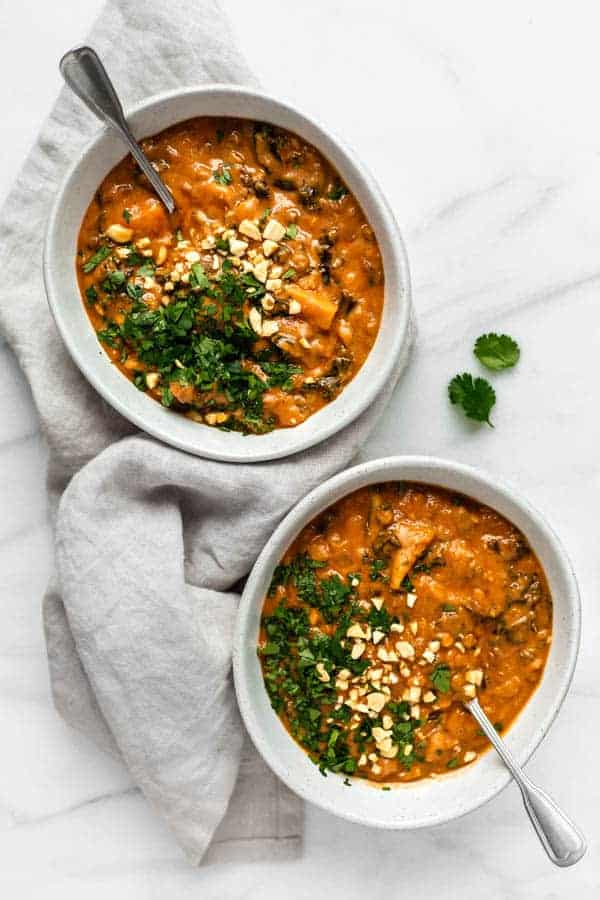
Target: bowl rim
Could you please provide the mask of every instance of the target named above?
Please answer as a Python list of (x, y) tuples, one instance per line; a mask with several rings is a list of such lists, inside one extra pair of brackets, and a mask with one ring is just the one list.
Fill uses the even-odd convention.
[[(394, 327), (386, 335), (386, 353), (381, 355), (375, 370), (365, 372), (369, 358), (382, 338), (381, 326), (369, 355), (360, 370), (338, 397), (293, 429), (277, 429), (264, 435), (243, 436), (243, 443), (233, 450), (232, 432), (220, 432), (222, 442), (207, 436), (206, 431), (214, 433), (218, 430), (197, 422), (189, 437), (170, 434), (167, 422), (163, 425), (155, 411), (139, 412), (132, 408), (125, 390), (110, 387), (102, 377), (91, 368), (88, 349), (76, 335), (62, 299), (63, 281), (53, 265), (53, 250), (62, 222), (62, 213), (71, 193), (77, 190), (78, 179), (90, 156), (113, 131), (109, 125), (102, 126), (78, 153), (59, 186), (46, 227), (43, 251), (43, 276), (47, 300), (56, 325), (70, 356), (86, 379), (111, 406), (140, 429), (167, 444), (198, 456), (228, 462), (258, 462), (290, 456), (323, 442), (350, 424), (370, 406), (401, 365), (411, 340), (411, 280), (405, 244), (388, 201), (368, 169), (352, 148), (319, 120), (305, 113), (293, 104), (256, 89), (237, 85), (216, 83), (169, 90), (151, 96), (127, 109), (126, 115), (136, 133), (136, 119), (160, 107), (180, 101), (216, 97), (252, 100), (264, 104), (318, 135), (318, 140), (311, 141), (327, 159), (329, 146), (341, 159), (332, 163), (337, 171), (341, 160), (371, 203), (379, 224), (378, 238), (385, 237), (389, 256), (384, 261), (385, 284), (384, 307), (394, 293), (393, 315)], [(353, 391), (349, 404), (347, 390), (355, 383), (361, 386)], [(72, 276), (77, 293), (80, 297), (73, 264)], [(184, 115), (170, 123), (175, 124), (193, 116)], [(203, 436), (210, 444), (216, 443), (216, 448), (203, 446)], [(143, 128), (143, 133), (153, 134), (152, 129)], [(199, 111), (198, 115), (218, 115)]]
[[(467, 479), (473, 492), (457, 487), (457, 491), (478, 500), (474, 491), (481, 487), (515, 508), (540, 532), (563, 576), (567, 576), (573, 589), (565, 595), (570, 616), (565, 635), (567, 646), (552, 699), (535, 733), (523, 747), (510, 747), (520, 765), (525, 765), (545, 737), (560, 711), (573, 679), (581, 640), (581, 600), (575, 573), (566, 551), (553, 528), (539, 511), (523, 498), (519, 490), (508, 482), (479, 468), (443, 458), (423, 455), (398, 455), (374, 459), (349, 468), (327, 480), (307, 494), (282, 520), (259, 555), (245, 585), (240, 602), (234, 630), (233, 667), (235, 690), (243, 721), (257, 750), (277, 776), (302, 798), (339, 817), (360, 824), (391, 830), (412, 830), (440, 825), (458, 819), (483, 806), (505, 789), (513, 778), (504, 766), (499, 764), (497, 777), (472, 802), (468, 800), (458, 812), (444, 812), (412, 819), (393, 819), (342, 808), (324, 792), (312, 791), (293, 768), (287, 769), (271, 749), (256, 715), (245, 667), (249, 653), (255, 653), (256, 639), (248, 646), (247, 637), (249, 619), (263, 603), (264, 593), (260, 588), (266, 572), (270, 576), (276, 564), (300, 530), (319, 513), (343, 497), (368, 484), (403, 480), (402, 475), (389, 473), (398, 469), (422, 470), (423, 478), (408, 474), (404, 480), (436, 485), (436, 476)], [(531, 702), (531, 697), (513, 721), (507, 733), (509, 742), (511, 732)], [(462, 773), (472, 771), (468, 766), (455, 772), (444, 775), (444, 779), (460, 778)], [(424, 782), (420, 780), (395, 787), (399, 791), (410, 790)], [(494, 502), (479, 500), (492, 508)], [(537, 693), (543, 681), (544, 675), (533, 696)], [(300, 747), (309, 765), (313, 765)], [(556, 623), (556, 616), (553, 621), (553, 636)], [(296, 743), (288, 734), (289, 742)]]

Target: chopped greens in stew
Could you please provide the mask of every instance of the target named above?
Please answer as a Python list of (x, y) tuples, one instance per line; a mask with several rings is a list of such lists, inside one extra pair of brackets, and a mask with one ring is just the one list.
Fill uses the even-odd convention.
[(287, 728), (321, 770), (390, 783), (432, 777), (473, 762), (489, 745), (463, 703), (476, 696), (497, 729), (502, 732), (520, 711), (539, 682), (551, 643), (552, 605), (544, 573), (522, 533), (495, 511), (470, 499), (425, 485), (392, 483), (361, 489), (335, 504), (304, 528), (275, 570), (263, 610), (258, 651), (271, 704)]
[(169, 216), (130, 156), (116, 166), (101, 185), (83, 220), (78, 247), (78, 273), (81, 291), (94, 328), (111, 359), (135, 385), (161, 403), (205, 424), (246, 433), (258, 433), (298, 425), (336, 397), (362, 366), (377, 336), (383, 301), (383, 269), (377, 243), (359, 205), (321, 153), (293, 133), (262, 123), (231, 119), (196, 118), (142, 141), (144, 150), (174, 195), (177, 211)]

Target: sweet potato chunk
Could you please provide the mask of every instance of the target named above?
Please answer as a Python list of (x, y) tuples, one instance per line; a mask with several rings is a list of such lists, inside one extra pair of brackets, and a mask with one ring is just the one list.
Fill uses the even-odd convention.
[(289, 297), (297, 301), (302, 306), (302, 315), (309, 321), (326, 331), (330, 328), (337, 311), (337, 306), (335, 302), (322, 294), (306, 290), (296, 285), (287, 285), (287, 292)]
[(390, 569), (390, 588), (397, 591), (400, 587), (402, 581), (417, 560), (425, 551), (435, 536), (433, 528), (415, 522), (399, 522), (392, 525), (389, 529), (399, 546), (392, 554)]
[(169, 220), (163, 204), (154, 197), (149, 197), (139, 204), (132, 205), (129, 213), (130, 217), (130, 226), (138, 236), (143, 236), (156, 237), (166, 233), (169, 229)]
[(172, 394), (178, 402), (184, 405), (193, 403), (195, 392), (193, 385), (184, 385), (178, 382), (172, 381), (169, 386)]

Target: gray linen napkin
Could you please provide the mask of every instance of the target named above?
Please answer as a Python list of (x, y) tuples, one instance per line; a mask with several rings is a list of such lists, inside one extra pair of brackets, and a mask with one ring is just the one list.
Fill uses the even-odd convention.
[[(245, 738), (235, 701), (230, 672), (231, 635), (238, 597), (230, 589), (246, 573), (277, 522), (302, 495), (349, 462), (380, 415), (394, 384), (359, 420), (329, 441), (293, 459), (253, 465), (233, 465), (198, 459), (150, 439), (113, 411), (84, 380), (64, 350), (46, 304), (41, 276), (41, 249), (46, 220), (57, 186), (71, 161), (98, 126), (81, 104), (63, 90), (3, 209), (0, 228), (2, 282), (0, 304), (0, 323), (30, 383), (50, 452), (48, 483), (56, 534), (57, 573), (44, 599), (44, 617), (54, 701), (66, 720), (123, 759), (136, 783), (166, 820), (191, 861), (289, 858), (301, 850), (302, 804), (272, 775)], [(168, 88), (210, 81), (252, 83), (254, 79), (241, 60), (220, 7), (213, 1), (109, 0), (88, 38), (102, 55), (126, 105)]]

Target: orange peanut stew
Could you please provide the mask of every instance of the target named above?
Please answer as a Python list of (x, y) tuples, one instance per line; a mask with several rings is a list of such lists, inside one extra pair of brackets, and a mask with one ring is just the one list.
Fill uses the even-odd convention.
[(463, 703), (476, 696), (499, 732), (504, 731), (527, 701), (540, 680), (551, 640), (552, 604), (543, 570), (522, 534), (497, 512), (468, 498), (421, 484), (394, 483), (361, 489), (333, 505), (302, 530), (275, 571), (262, 616), (258, 651), (270, 701), (286, 727), (320, 768), (381, 782), (405, 782), (440, 774), (473, 762), (489, 744)]
[(320, 153), (296, 135), (271, 125), (243, 120), (205, 117), (189, 120), (141, 142), (144, 150), (174, 195), (177, 212), (168, 214), (129, 155), (104, 179), (85, 215), (79, 236), (77, 267), (80, 289), (92, 323), (110, 358), (139, 389), (196, 421), (249, 434), (296, 426), (337, 396), (362, 366), (378, 333), (384, 294), (382, 262), (374, 235), (357, 201)]

